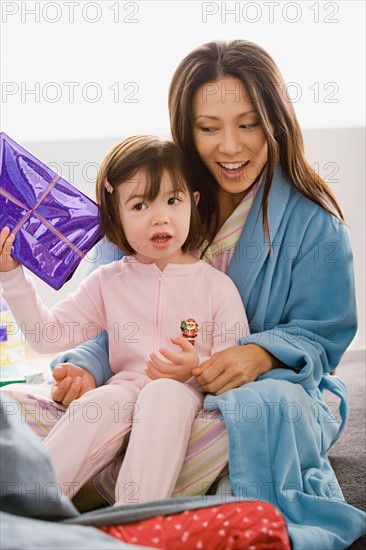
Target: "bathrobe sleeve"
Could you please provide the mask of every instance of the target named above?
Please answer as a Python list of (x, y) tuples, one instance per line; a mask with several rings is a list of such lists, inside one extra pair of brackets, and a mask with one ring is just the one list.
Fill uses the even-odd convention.
[(348, 228), (345, 224), (297, 191), (278, 170), (269, 195), (268, 213), (272, 250), (264, 233), (261, 209), (261, 189), (257, 194), (237, 247), (236, 253), (229, 267), (229, 274), (240, 292), (250, 324), (250, 335), (241, 338), (240, 344), (254, 343), (267, 350), (290, 368), (273, 370), (262, 377), (283, 379), (302, 384), (305, 389), (318, 388), (323, 375), (333, 371), (356, 333), (357, 321), (353, 259)]
[[(291, 369), (287, 369), (285, 378), (290, 381), (301, 383), (305, 388), (314, 388), (318, 386), (323, 375), (331, 372), (337, 367), (343, 354), (355, 335), (357, 323), (352, 251), (347, 227), (337, 221), (331, 224), (331, 232), (327, 223), (315, 235), (315, 228), (310, 224), (297, 253), (290, 266), (283, 270), (283, 280), (287, 293), (286, 300), (278, 301), (278, 309), (281, 313), (280, 321), (273, 323), (270, 317), (265, 320), (262, 331), (253, 338), (249, 337), (240, 339), (242, 345), (254, 340), (262, 347), (266, 349)], [(275, 369), (262, 378), (284, 378), (283, 369)], [(272, 282), (274, 287), (280, 283), (276, 274)], [(329, 234), (319, 239), (327, 229)]]

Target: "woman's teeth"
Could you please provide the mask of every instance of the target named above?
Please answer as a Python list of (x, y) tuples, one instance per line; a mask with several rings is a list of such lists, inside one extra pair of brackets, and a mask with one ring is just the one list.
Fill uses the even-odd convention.
[(236, 170), (245, 166), (249, 161), (244, 161), (246, 162), (230, 163), (225, 163), (219, 162), (218, 164), (227, 170)]

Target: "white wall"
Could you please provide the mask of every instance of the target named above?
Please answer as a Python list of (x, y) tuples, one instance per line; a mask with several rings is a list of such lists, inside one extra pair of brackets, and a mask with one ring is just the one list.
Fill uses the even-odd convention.
[(326, 128), (364, 126), (364, 37), (365, 1), (316, 2), (312, 0), (231, 2), (163, 1), (128, 2), (119, 0), (70, 0), (44, 1), (1, 0), (2, 60), (2, 127), (17, 140), (24, 141), (101, 138), (136, 132), (159, 132), (168, 130), (167, 103), (168, 86), (175, 67), (184, 56), (195, 47), (211, 40), (241, 38), (257, 42), (270, 52), (283, 73), (289, 95), (294, 100), (297, 113), (303, 128)]

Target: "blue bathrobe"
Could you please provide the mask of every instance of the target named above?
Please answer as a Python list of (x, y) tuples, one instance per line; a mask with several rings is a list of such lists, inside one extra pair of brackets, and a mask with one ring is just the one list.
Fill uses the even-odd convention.
[[(269, 501), (280, 509), (287, 521), (294, 549), (345, 549), (366, 531), (366, 514), (346, 504), (327, 456), (330, 447), (339, 437), (347, 420), (348, 410), (347, 388), (339, 378), (329, 374), (337, 367), (344, 352), (355, 335), (357, 324), (352, 254), (347, 227), (296, 190), (278, 168), (269, 196), (268, 215), (272, 249), (264, 235), (260, 205), (263, 189), (258, 191), (229, 267), (228, 274), (235, 283), (241, 295), (250, 325), (250, 334), (242, 334), (241, 344), (255, 343), (270, 352), (289, 368), (274, 369), (254, 382), (217, 396), (208, 395), (205, 400), (206, 409), (219, 408), (227, 427), (229, 438), (230, 480), (235, 497)], [(67, 352), (55, 359), (54, 363), (70, 361), (86, 368), (95, 376), (98, 386), (110, 377), (106, 340), (99, 337), (97, 342), (84, 344), (72, 352)], [(105, 242), (99, 250), (98, 265), (120, 259), (121, 255), (111, 244)], [(331, 390), (340, 400), (340, 425), (323, 399), (323, 389)]]

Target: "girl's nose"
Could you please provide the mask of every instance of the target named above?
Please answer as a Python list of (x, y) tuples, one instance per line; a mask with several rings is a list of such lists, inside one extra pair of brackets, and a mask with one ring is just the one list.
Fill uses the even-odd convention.
[(164, 225), (165, 224), (169, 223), (169, 218), (164, 212), (161, 212), (154, 214), (151, 220), (151, 224), (154, 226)]
[[(239, 131), (234, 130), (230, 130), (223, 133), (222, 139), (219, 145), (219, 151), (224, 154), (233, 157), (242, 151), (242, 143), (241, 143)], [(240, 160), (239, 158), (235, 160)]]

